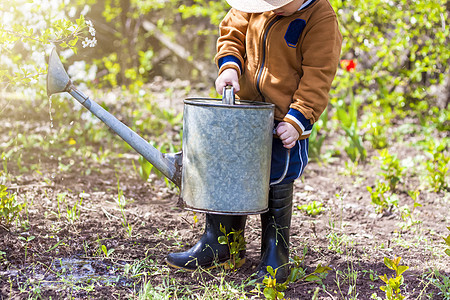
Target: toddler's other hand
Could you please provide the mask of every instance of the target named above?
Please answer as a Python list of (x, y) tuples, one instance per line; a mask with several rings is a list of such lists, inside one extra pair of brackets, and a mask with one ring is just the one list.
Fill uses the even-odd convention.
[(231, 68), (227, 68), (229, 69), (224, 70), (218, 77), (215, 82), (216, 90), (221, 96), (223, 92), (223, 88), (228, 85), (231, 85), (234, 89), (235, 93), (237, 93), (240, 89), (240, 88), (238, 80), (238, 74), (236, 70)]
[(287, 122), (280, 122), (277, 127), (276, 130), (277, 135), (279, 136), (282, 141), (284, 147), (288, 149), (290, 149), (295, 146), (295, 144), (299, 137), (299, 133), (298, 132), (295, 128), (294, 126)]

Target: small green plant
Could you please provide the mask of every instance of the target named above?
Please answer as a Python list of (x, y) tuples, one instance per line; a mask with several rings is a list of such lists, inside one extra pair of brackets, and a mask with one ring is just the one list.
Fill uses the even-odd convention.
[(10, 194), (7, 190), (7, 186), (0, 184), (0, 225), (3, 225), (7, 227), (17, 218), (20, 212), (23, 208), (23, 205), (18, 204), (15, 197), (15, 194)]
[(377, 181), (375, 187), (367, 186), (367, 189), (371, 195), (371, 201), (374, 206), (377, 213), (391, 212), (393, 208), (398, 206), (398, 196), (395, 194), (387, 194), (390, 190), (389, 185), (382, 181)]
[[(109, 257), (115, 250), (113, 249), (108, 249), (107, 246), (102, 243), (103, 240), (105, 240), (105, 239), (101, 239), (98, 235), (96, 241), (98, 245), (98, 247), (95, 252), (97, 256)], [(85, 247), (85, 251), (86, 253), (86, 248), (84, 244), (83, 247)]]
[(246, 242), (241, 230), (236, 231), (232, 230), (227, 234), (226, 229), (221, 223), (220, 225), (220, 231), (224, 234), (218, 237), (218, 242), (223, 245), (227, 245), (229, 249), (230, 256), (230, 260), (228, 262), (228, 267), (232, 270), (236, 270), (241, 264), (242, 260), (240, 256), (240, 252), (246, 249)]
[(369, 141), (374, 149), (381, 149), (385, 148), (388, 144), (387, 133), (387, 129), (390, 125), (391, 118), (390, 116), (391, 112), (383, 109), (378, 108), (371, 104), (370, 108), (370, 113), (364, 115), (365, 122), (362, 127), (366, 130), (364, 135), (365, 139)]
[(75, 201), (75, 204), (71, 207), (67, 206), (66, 210), (67, 214), (67, 220), (72, 224), (77, 220), (78, 220), (80, 216), (80, 212), (78, 209), (78, 205), (81, 205), (83, 200), (81, 197), (79, 202)]
[(26, 237), (20, 236), (18, 237), (21, 241), (22, 239), (25, 243), (25, 256), (24, 260), (26, 261), (27, 260), (27, 256), (28, 244), (29, 242), (35, 239), (35, 236), (30, 236)]
[(58, 193), (57, 196), (57, 215), (59, 220), (61, 216), (61, 211), (60, 206), (61, 208), (61, 203), (65, 202), (65, 199), (67, 195), (67, 193)]
[[(142, 180), (147, 181), (153, 171), (157, 178), (164, 180), (167, 187), (175, 187), (175, 184), (171, 182), (168, 178), (163, 175), (163, 173), (156, 168), (149, 162), (144, 158), (141, 155), (138, 160), (139, 165), (137, 168), (133, 161), (134, 170), (138, 173)], [(171, 142), (163, 142), (158, 148), (154, 141), (150, 141), (151, 145), (156, 148), (162, 153), (175, 153), (179, 151), (179, 147)]]
[(440, 273), (438, 270), (433, 270), (435, 271), (430, 271), (429, 275), (429, 281), (430, 281), (432, 285), (439, 289), (438, 295), (442, 296), (442, 299), (446, 300), (450, 300), (450, 277)]
[(141, 155), (138, 159), (139, 167), (137, 171), (140, 176), (142, 180), (147, 181), (151, 173), (151, 171), (153, 167), (153, 165), (149, 162), (142, 156)]
[(434, 142), (430, 142), (428, 147), (425, 151), (433, 158), (426, 161), (426, 168), (428, 172), (428, 180), (431, 187), (436, 192), (440, 192), (448, 187), (447, 177), (448, 179), (450, 156), (445, 153), (447, 146), (443, 143), (438, 144), (437, 146)]
[(413, 191), (408, 191), (408, 195), (414, 200), (412, 208), (408, 206), (403, 207), (401, 213), (401, 217), (404, 222), (403, 226), (402, 224), (402, 229), (408, 229), (412, 227), (413, 225), (421, 223), (421, 221), (416, 219), (415, 220), (414, 213), (417, 207), (422, 207), (422, 205), (418, 201), (420, 193), (419, 189)]
[(312, 216), (316, 216), (323, 212), (326, 209), (323, 207), (323, 203), (316, 201), (315, 201), (310, 202), (310, 203), (299, 206), (297, 206), (297, 208), (304, 212), (306, 212), (306, 214)]
[(326, 137), (326, 135), (325, 134), (321, 134), (319, 135), (317, 126), (314, 126), (311, 132), (311, 134), (309, 140), (309, 156), (311, 160), (320, 161), (322, 160), (322, 153), (321, 155), (323, 143)]
[(398, 257), (392, 260), (385, 256), (384, 260), (384, 264), (390, 269), (395, 271), (395, 276), (388, 278), (386, 274), (379, 276), (382, 281), (387, 285), (381, 286), (380, 289), (385, 292), (386, 298), (388, 300), (401, 300), (406, 298), (401, 294), (400, 288), (404, 281), (403, 273), (410, 268), (407, 266), (400, 266), (399, 264), (402, 257)]
[[(369, 278), (372, 282), (374, 282), (379, 279), (378, 278), (377, 271), (375, 271), (371, 269), (367, 270), (362, 270), (362, 272), (364, 275), (368, 274)], [(373, 288), (372, 286), (371, 288)]]
[(348, 241), (348, 236), (343, 233), (336, 232), (334, 222), (330, 220), (329, 223), (331, 229), (332, 229), (330, 233), (326, 235), (326, 238), (329, 240), (328, 249), (337, 252), (335, 253), (343, 254)]
[(285, 295), (283, 291), (286, 290), (287, 286), (285, 283), (277, 283), (276, 276), (277, 269), (274, 270), (271, 266), (267, 266), (267, 272), (268, 272), (270, 276), (266, 276), (263, 280), (264, 290), (263, 288), (263, 293), (266, 299), (276, 300), (277, 299), (284, 299), (284, 295)]
[[(345, 271), (336, 270), (336, 278), (335, 282), (337, 286), (342, 299), (355, 300), (359, 299), (358, 298), (358, 293), (356, 288), (357, 282), (357, 280), (359, 273), (357, 270), (354, 270), (352, 265), (347, 267), (347, 271), (343, 270)], [(341, 289), (341, 278), (343, 282), (343, 283), (348, 285), (347, 293), (345, 294)]]
[(323, 279), (327, 276), (329, 270), (333, 270), (327, 266), (318, 265), (313, 272), (307, 273), (305, 269), (301, 266), (303, 261), (307, 250), (305, 246), (303, 254), (303, 257), (295, 256), (293, 259), (293, 264), (289, 275), (286, 281), (282, 283), (277, 282), (276, 277), (277, 269), (274, 270), (270, 265), (267, 268), (268, 275), (264, 278), (262, 286), (263, 288), (263, 293), (266, 299), (272, 299), (270, 300), (280, 299), (284, 299), (284, 291), (288, 288), (289, 284), (300, 281), (310, 282), (323, 283)]
[[(445, 251), (445, 252), (449, 257), (450, 255), (450, 233), (448, 236), (444, 238), (445, 243), (447, 246), (448, 247)], [(450, 227), (447, 227), (448, 230), (450, 230)]]
[(107, 247), (106, 246), (102, 244), (101, 246), (101, 250), (103, 253), (105, 257), (109, 257), (115, 250), (116, 249), (107, 249)]
[(7, 265), (8, 263), (6, 256), (6, 252), (0, 250), (0, 265)]
[(311, 133), (309, 140), (309, 149), (308, 153), (310, 158), (319, 162), (324, 160), (324, 156), (322, 153), (322, 149), (323, 143), (326, 137), (327, 128), (328, 120), (328, 112), (326, 108), (320, 117), (318, 122), (314, 126)]
[(367, 152), (363, 145), (361, 137), (360, 130), (358, 126), (358, 108), (361, 100), (356, 99), (351, 88), (349, 89), (350, 104), (346, 104), (344, 100), (341, 99), (335, 102), (336, 113), (339, 123), (341, 127), (344, 131), (348, 139), (347, 140), (348, 145), (344, 149), (351, 161), (355, 161), (359, 160), (364, 161), (367, 156)]
[(127, 220), (127, 218), (125, 212), (125, 207), (127, 203), (127, 200), (123, 194), (123, 190), (120, 187), (120, 183), (118, 177), (117, 179), (117, 183), (118, 195), (116, 199), (116, 203), (117, 203), (121, 212), (122, 218), (121, 223), (123, 228), (124, 228), (130, 238), (132, 235), (132, 226)]
[(394, 155), (389, 154), (388, 149), (384, 149), (379, 152), (379, 158), (378, 158), (381, 162), (381, 170), (384, 171), (380, 173), (388, 184), (390, 190), (395, 191), (398, 183), (400, 182), (404, 174), (404, 167), (401, 166), (398, 158)]

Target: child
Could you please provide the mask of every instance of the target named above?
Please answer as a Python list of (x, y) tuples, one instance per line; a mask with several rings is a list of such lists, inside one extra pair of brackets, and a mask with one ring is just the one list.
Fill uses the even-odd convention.
[[(261, 241), (261, 261), (257, 270), (257, 276), (261, 281), (267, 273), (267, 265), (277, 270), (276, 277), (278, 282), (284, 282), (289, 274), (289, 231), (292, 213), (293, 183), (302, 173), (308, 161), (308, 138), (314, 125), (328, 104), (328, 94), (337, 69), (341, 49), (342, 37), (338, 28), (337, 17), (328, 0), (226, 0), (232, 7), (220, 25), (220, 36), (217, 43), (218, 51), (215, 60), (219, 68), (219, 75), (216, 81), (216, 91), (221, 94), (225, 86), (231, 85), (241, 99), (266, 102), (275, 104), (275, 121), (274, 128), (276, 132), (272, 146), (271, 181), (280, 177), (284, 170), (287, 148), (291, 153), (288, 172), (284, 180), (280, 183), (271, 187), (269, 193), (269, 211), (261, 215), (262, 234)], [(236, 216), (207, 214), (205, 232), (198, 243), (186, 252), (169, 254), (166, 260), (169, 265), (179, 268), (194, 269), (200, 266), (206, 268), (213, 267), (228, 260), (230, 256), (227, 245), (219, 245), (218, 238), (221, 234), (220, 223), (226, 228), (227, 232), (241, 230), (245, 228), (246, 216)]]

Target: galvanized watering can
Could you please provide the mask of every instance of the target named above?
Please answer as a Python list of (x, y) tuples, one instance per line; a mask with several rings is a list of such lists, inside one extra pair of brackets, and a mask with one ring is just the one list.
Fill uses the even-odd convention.
[(274, 105), (261, 102), (243, 101), (235, 102), (233, 89), (224, 89), (223, 99), (191, 98), (184, 100), (183, 139), (182, 152), (163, 154), (74, 86), (64, 68), (54, 48), (49, 59), (47, 79), (47, 93), (49, 97), (56, 93), (67, 92), (121, 137), (127, 143), (181, 189), (181, 204), (185, 209), (208, 213), (242, 215), (263, 213), (267, 211), (269, 185), (281, 182), (286, 174), (288, 165), (288, 158), (283, 176), (275, 182), (270, 183), (270, 168), (272, 145)]

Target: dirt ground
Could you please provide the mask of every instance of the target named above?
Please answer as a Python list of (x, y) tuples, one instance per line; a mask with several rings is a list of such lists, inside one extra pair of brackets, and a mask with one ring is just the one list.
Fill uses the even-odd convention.
[[(48, 149), (23, 148), (21, 165), (26, 166), (39, 162), (39, 171), (22, 171), (15, 161), (8, 164), (8, 176), (3, 180), (20, 203), (27, 203), (27, 209), (21, 212), (21, 221), (8, 228), (0, 226), (0, 271), (0, 299), (25, 299), (29, 298), (56, 299), (112, 299), (135, 298), (144, 282), (171, 292), (177, 290), (175, 298), (186, 296), (183, 287), (191, 287), (189, 291), (219, 283), (221, 270), (190, 273), (169, 268), (164, 261), (166, 254), (190, 248), (203, 233), (204, 216), (177, 208), (178, 192), (175, 188), (168, 188), (164, 181), (153, 176), (145, 183), (132, 167), (139, 157), (131, 152), (92, 163), (92, 172), (85, 175), (80, 157), (75, 154), (68, 157), (62, 149), (52, 150), (50, 144)], [(331, 270), (321, 283), (300, 281), (291, 284), (284, 296), (291, 299), (312, 299), (316, 288), (320, 288), (317, 299), (369, 299), (375, 293), (384, 299), (384, 293), (378, 288), (384, 284), (377, 276), (385, 274), (394, 275), (383, 263), (383, 257), (401, 257), (401, 265), (409, 266), (401, 292), (409, 299), (444, 299), (437, 287), (431, 283), (431, 270), (438, 270), (442, 275), (450, 276), (450, 258), (444, 254), (443, 237), (449, 233), (445, 226), (450, 226), (450, 205), (449, 192), (435, 193), (424, 189), (420, 195), (421, 207), (417, 207), (414, 217), (419, 222), (406, 229), (402, 229), (403, 222), (399, 212), (376, 214), (366, 186), (373, 186), (379, 177), (379, 164), (370, 158), (378, 153), (369, 150), (369, 160), (352, 168), (344, 154), (325, 163), (311, 162), (295, 185), (294, 208), (291, 230), (291, 256), (303, 256), (303, 250), (307, 251), (301, 266), (311, 273), (318, 264), (329, 266)], [(14, 104), (8, 101), (1, 112), (0, 146), (17, 136), (48, 131), (49, 122), (48, 115), (40, 116), (16, 114)], [(227, 271), (225, 278), (227, 282), (242, 283), (254, 272), (259, 260), (260, 235), (259, 216), (248, 216), (246, 231), (247, 251), (245, 264), (235, 272)], [(421, 185), (420, 178), (410, 169), (399, 187), (399, 205), (412, 207), (413, 202), (406, 192)], [(419, 151), (410, 145), (418, 141), (418, 137), (412, 135), (391, 146), (399, 158), (420, 157)], [(325, 210), (317, 216), (310, 216), (296, 207), (313, 201), (322, 201)], [(116, 202), (120, 190), (127, 202), (123, 213)], [(71, 160), (69, 171), (62, 171), (60, 165)], [(127, 234), (123, 214), (131, 229), (131, 234)], [(324, 147), (331, 148), (336, 140), (330, 139)], [(257, 298), (248, 286), (248, 297)], [(75, 217), (70, 217), (77, 202)]]

